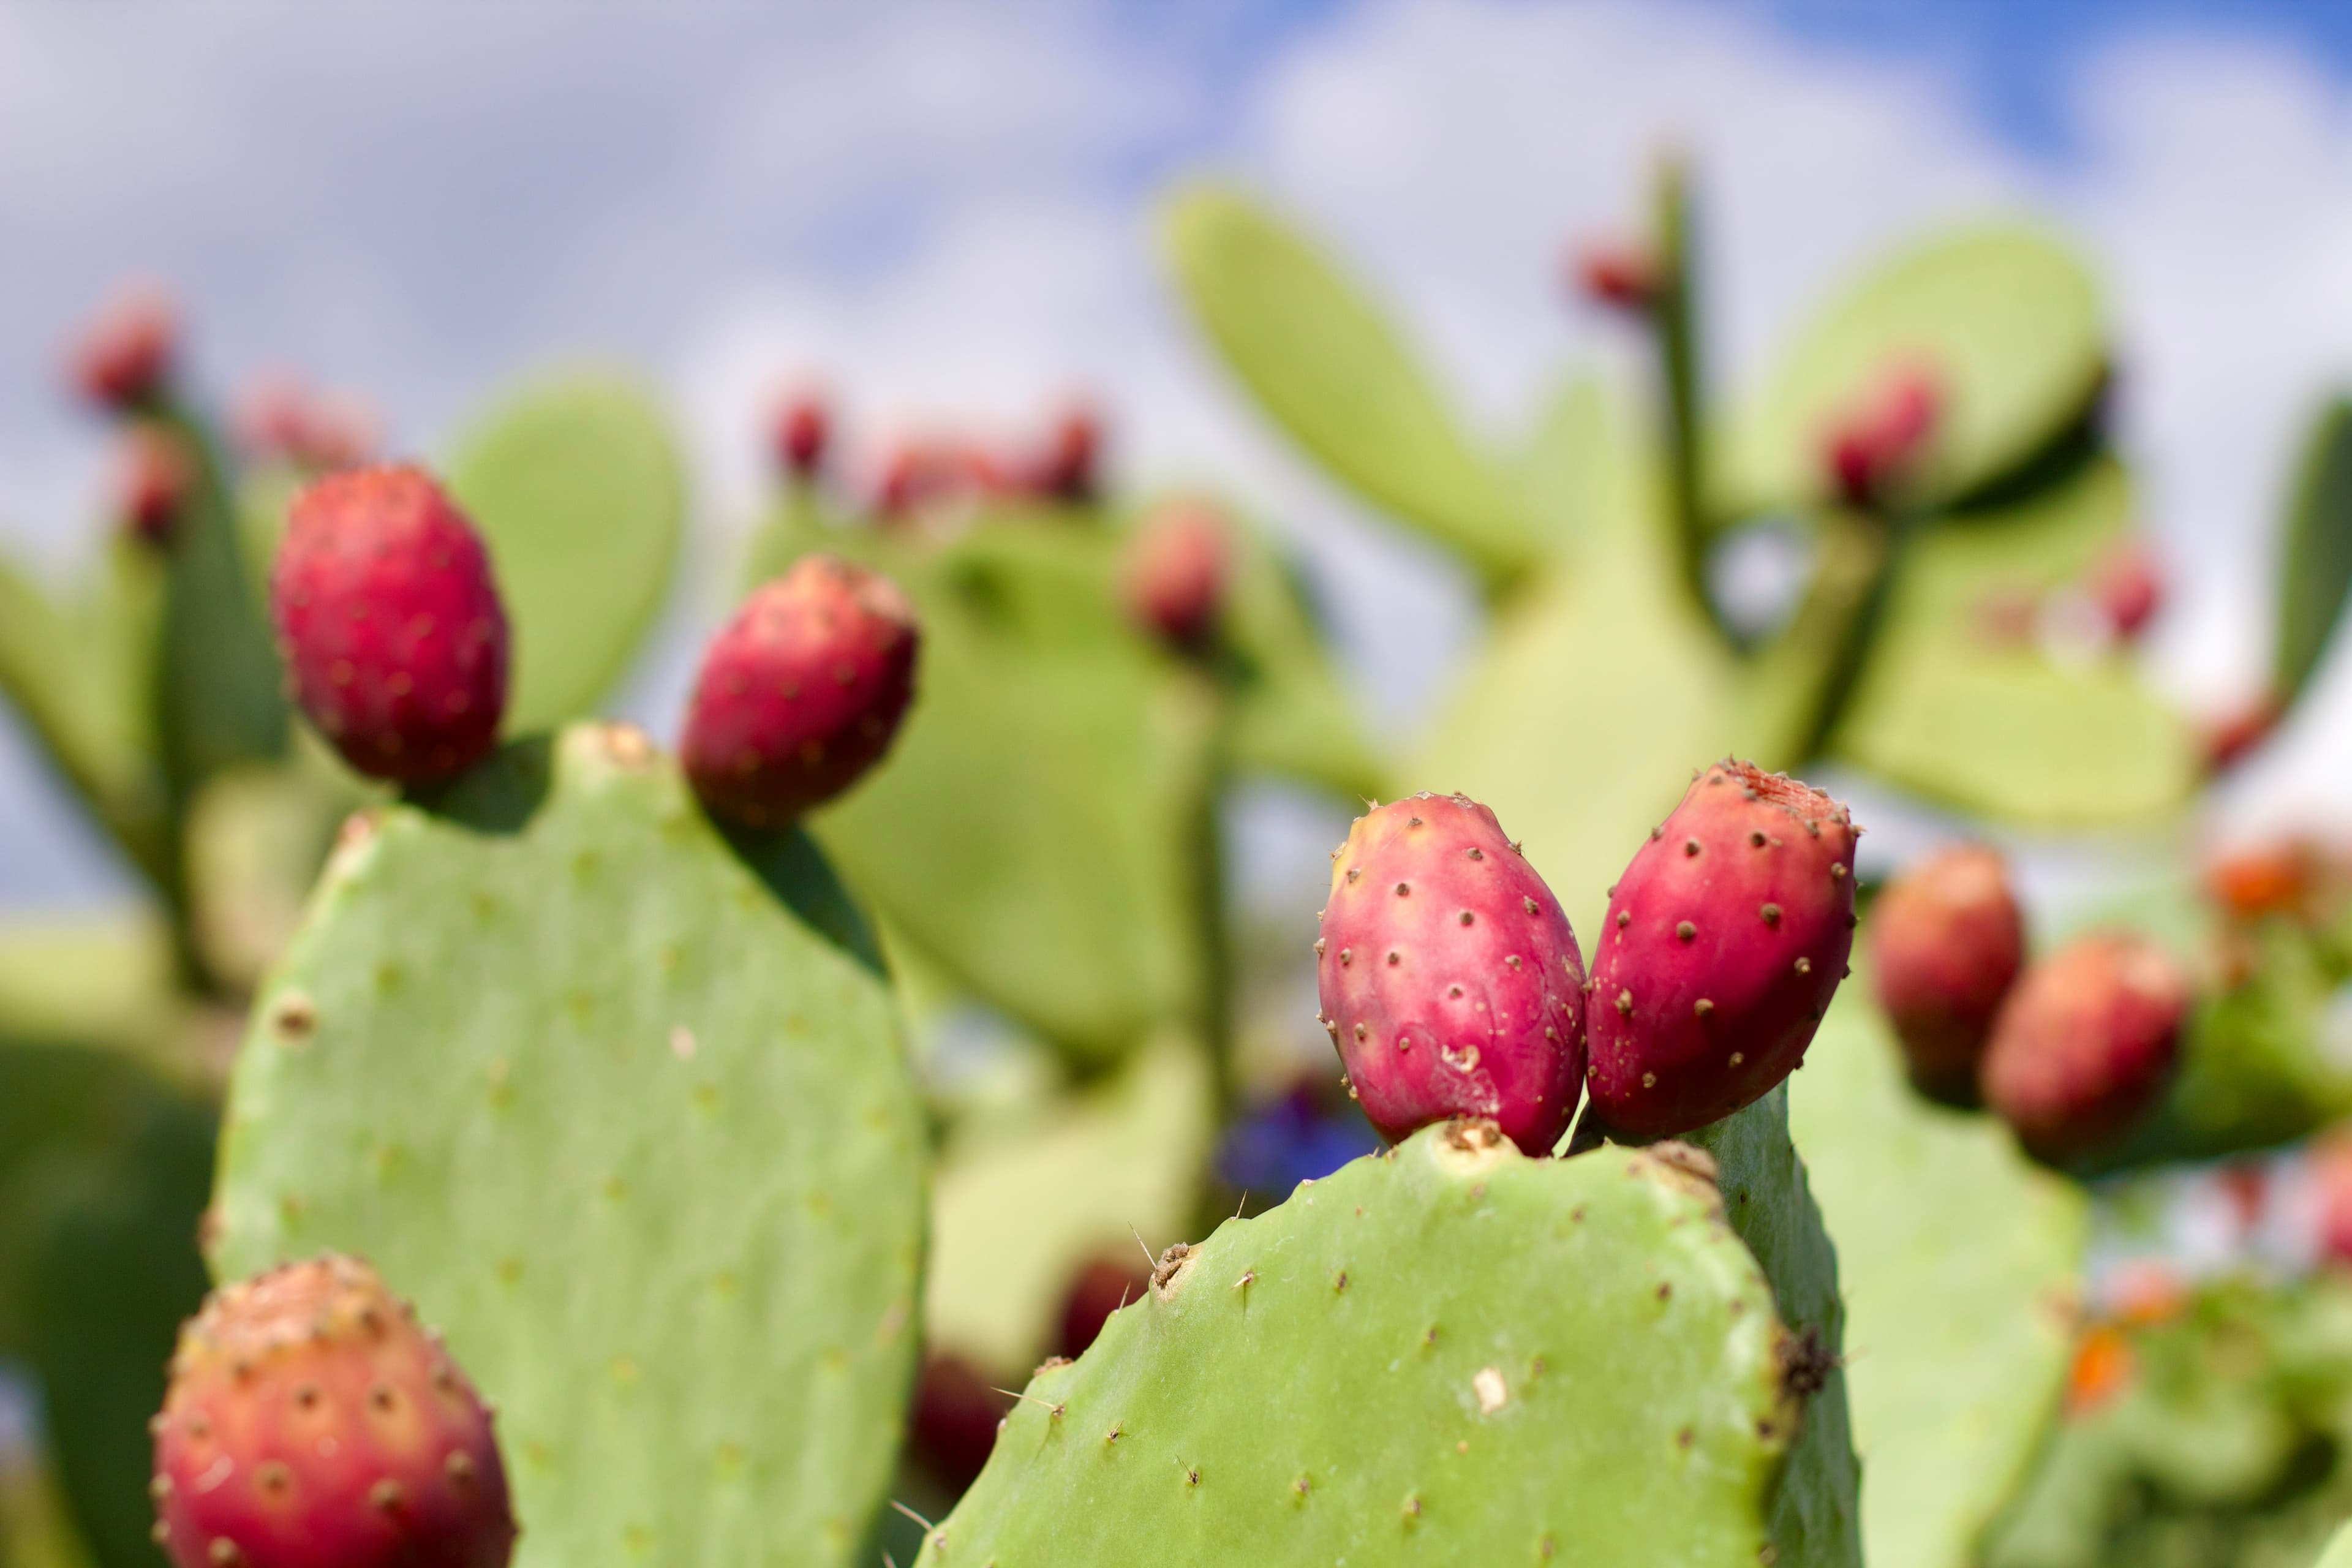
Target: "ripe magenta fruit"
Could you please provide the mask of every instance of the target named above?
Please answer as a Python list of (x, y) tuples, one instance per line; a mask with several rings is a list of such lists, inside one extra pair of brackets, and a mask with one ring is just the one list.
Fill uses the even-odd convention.
[(1897, 1035), (1913, 1083), (1929, 1097), (1963, 1105), (1975, 1100), (1979, 1065), (1999, 1008), (2024, 964), (2024, 922), (2000, 854), (1985, 846), (1962, 845), (1937, 851), (1908, 868), (1880, 894), (1872, 910), (1867, 931), (1878, 997)]
[(831, 425), (830, 412), (824, 399), (811, 391), (787, 398), (776, 414), (771, 438), (775, 458), (789, 477), (804, 481), (814, 479), (822, 468), (830, 441)]
[(887, 752), (912, 695), (919, 637), (912, 604), (888, 578), (829, 555), (812, 554), (756, 591), (707, 649), (691, 701), (680, 752), (688, 775), (706, 805), (716, 814), (758, 827), (787, 821), (845, 791)]
[(2159, 1099), (2174, 1068), (2193, 994), (2178, 963), (2155, 942), (2135, 933), (2109, 931), (2081, 937), (2029, 968), (2000, 1011), (1980, 1070), (1986, 1104), (2010, 1124), (2026, 1151), (2046, 1160), (2062, 1160), (2091, 1152), (2126, 1132)]
[(1655, 305), (1659, 290), (1655, 260), (1638, 247), (1621, 242), (1604, 242), (1584, 248), (1570, 257), (1570, 273), (1577, 290), (1589, 301), (1628, 313), (1646, 312)]
[(2156, 553), (2145, 538), (2132, 537), (2119, 542), (2095, 563), (2089, 575), (2088, 591), (2116, 637), (2128, 641), (2138, 637), (2163, 605), (2165, 582)]
[(1943, 401), (1940, 381), (1924, 365), (1896, 364), (1882, 374), (1855, 406), (1832, 422), (1823, 436), (1822, 452), (1832, 492), (1848, 506), (1869, 508), (1883, 504), (1917, 465), (1939, 422)]
[(272, 614), (294, 695), (310, 719), (357, 771), (410, 785), (441, 782), (467, 769), (494, 745), (507, 694), (508, 628), (486, 549), (472, 526), (425, 471), (410, 466), (383, 466), (334, 473), (310, 485), (294, 502), (272, 576)]
[(499, 1568), (509, 1561), (516, 1531), (489, 1412), (446, 1352), (364, 1263), (330, 1255), (216, 1289), (181, 1333), (164, 1406), (154, 1421), (156, 1538), (181, 1568)]
[(1069, 408), (1060, 417), (1034, 470), (1033, 488), (1041, 495), (1073, 505), (1084, 505), (1096, 498), (1101, 436), (1100, 421), (1092, 409), (1082, 405)]
[(1130, 619), (1147, 631), (1180, 650), (1199, 651), (1212, 640), (1224, 606), (1231, 567), (1232, 543), (1226, 521), (1213, 507), (1198, 500), (1175, 500), (1155, 507), (1139, 524), (1128, 548), (1121, 585)]
[(1592, 1110), (1611, 1131), (1637, 1138), (1665, 1137), (1698, 1129), (1752, 1102), (1781, 1081), (1800, 1062), (1846, 969), (1854, 922), (1853, 866), (1856, 833), (1845, 806), (1804, 784), (1728, 759), (1707, 769), (1640, 850), (1612, 890), (1593, 966), (1589, 1018)]
[(1489, 1118), (1528, 1154), (1548, 1154), (1572, 1120), (1584, 1054), (1583, 963), (1576, 941), (1559, 904), (1486, 807), (1464, 796), (1423, 794), (1368, 811), (1338, 851), (1317, 951), (1322, 1016), (1368, 1119), (1384, 1138), (1398, 1142), (1423, 1126), (1454, 1117)]
[(124, 430), (115, 461), (113, 481), (115, 511), (124, 530), (144, 543), (159, 546), (168, 542), (180, 517), (191, 484), (190, 461), (177, 437), (167, 426), (142, 422)]
[(171, 374), (178, 348), (179, 322), (177, 308), (167, 293), (152, 284), (136, 284), (118, 291), (102, 305), (76, 340), (69, 353), (69, 374), (77, 390), (92, 404), (121, 413), (151, 402), (160, 396)]

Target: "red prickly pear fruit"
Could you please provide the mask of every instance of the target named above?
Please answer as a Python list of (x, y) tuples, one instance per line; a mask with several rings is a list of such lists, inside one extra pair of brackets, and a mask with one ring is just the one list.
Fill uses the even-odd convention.
[(1907, 868), (1879, 895), (1871, 911), (1867, 937), (1879, 1001), (1894, 1026), (1912, 1080), (1924, 1095), (1950, 1103), (1968, 1104), (1975, 1100), (1979, 1065), (2000, 1005), (2024, 965), (2025, 927), (2000, 855), (1983, 845), (1963, 845), (1942, 849)]
[(156, 285), (139, 282), (119, 290), (103, 304), (74, 341), (68, 358), (70, 378), (79, 393), (96, 406), (123, 413), (159, 398), (171, 374), (179, 342), (179, 310), (168, 293)]
[(696, 791), (713, 813), (748, 826), (763, 827), (790, 820), (846, 790), (887, 752), (912, 694), (919, 637), (912, 605), (890, 579), (829, 555), (813, 553), (754, 592), (706, 652), (691, 700), (681, 747), (684, 767)]
[(1139, 626), (1178, 649), (1197, 652), (1212, 641), (1225, 605), (1233, 544), (1225, 520), (1211, 506), (1195, 500), (1174, 500), (1157, 507), (1139, 524), (1127, 552), (1121, 584), (1129, 616)]
[(1654, 307), (1660, 291), (1655, 260), (1640, 247), (1626, 243), (1602, 243), (1588, 247), (1571, 256), (1570, 268), (1574, 288), (1587, 300), (1596, 304), (1629, 313), (1645, 312)]
[(1606, 924), (1596, 945), (1589, 1010), (1591, 1110), (1612, 1132), (1637, 1138), (1664, 1138), (1701, 1128), (1759, 1100), (1797, 1068), (1846, 970), (1855, 921), (1853, 864), (1857, 833), (1843, 805), (1800, 782), (1728, 758), (1705, 771), (1634, 857), (1611, 894)]
[(2165, 584), (2155, 552), (2144, 539), (2125, 539), (2103, 555), (2091, 571), (2088, 585), (2090, 594), (2116, 637), (2127, 641), (2137, 638), (2162, 606)]
[(1917, 466), (1940, 421), (1943, 401), (1940, 380), (1925, 365), (1897, 364), (1880, 375), (1857, 405), (1832, 422), (1822, 437), (1822, 456), (1832, 492), (1846, 505), (1868, 509), (1884, 503)]
[(168, 542), (180, 517), (191, 480), (189, 458), (177, 437), (167, 426), (139, 423), (125, 432), (117, 456), (113, 480), (115, 512), (126, 532), (148, 545), (160, 546)]
[(1582, 958), (1565, 912), (1487, 807), (1463, 796), (1423, 793), (1360, 816), (1335, 857), (1330, 891), (1317, 945), (1321, 1021), (1335, 1043), (1364, 1114), (1382, 1137), (1397, 1142), (1423, 1126), (1457, 1117), (1491, 1119), (1525, 1153), (1547, 1155), (1570, 1123), (1577, 1101), (1585, 1045)]
[(320, 472), (359, 466), (368, 460), (378, 442), (378, 423), (374, 412), (363, 400), (345, 395), (318, 391), (289, 373), (270, 370), (252, 379), (238, 396), (233, 421), (240, 447), (254, 457), (282, 461)]
[(813, 392), (803, 392), (784, 400), (776, 414), (770, 437), (774, 458), (788, 477), (804, 482), (814, 479), (824, 465), (831, 437), (831, 413), (824, 397)]
[(2315, 1142), (2306, 1158), (2305, 1175), (2315, 1213), (2317, 1254), (2322, 1259), (2339, 1267), (2352, 1265), (2352, 1138), (2340, 1127)]
[(2133, 932), (2111, 931), (2084, 935), (2030, 967), (2000, 1009), (1980, 1071), (1983, 1099), (2011, 1128), (2021, 1146), (2040, 1159), (2060, 1161), (2092, 1152), (2126, 1131), (2159, 1099), (2174, 1069), (2193, 993), (2179, 963), (2156, 943)]
[(931, 1355), (922, 1370), (909, 1422), (909, 1445), (914, 1459), (950, 1495), (959, 1496), (976, 1479), (987, 1462), (999, 1429), (1014, 1401), (998, 1391), (982, 1374), (960, 1356), (948, 1353)]
[(2202, 749), (2208, 772), (2218, 774), (2235, 767), (2268, 742), (2284, 715), (2284, 707), (2275, 696), (2265, 694), (2207, 724), (2201, 735)]
[(1062, 1309), (1056, 1353), (1074, 1360), (1090, 1347), (1109, 1318), (1127, 1304), (1140, 1300), (1150, 1283), (1150, 1270), (1139, 1262), (1123, 1255), (1097, 1256), (1085, 1264), (1069, 1285)]
[(355, 770), (413, 786), (453, 778), (493, 749), (507, 695), (509, 632), (486, 547), (469, 522), (424, 469), (404, 465), (348, 469), (314, 481), (295, 500), (271, 577), (273, 616), (294, 696), (307, 714)]
[(1079, 405), (1066, 411), (1059, 419), (1034, 471), (1034, 487), (1037, 493), (1073, 505), (1084, 505), (1097, 495), (1101, 432), (1100, 420), (1091, 408)]
[(181, 1568), (502, 1568), (517, 1534), (489, 1411), (440, 1343), (364, 1263), (332, 1255), (288, 1266), (215, 1291), (181, 1332), (164, 1405), (154, 1422), (156, 1538)]

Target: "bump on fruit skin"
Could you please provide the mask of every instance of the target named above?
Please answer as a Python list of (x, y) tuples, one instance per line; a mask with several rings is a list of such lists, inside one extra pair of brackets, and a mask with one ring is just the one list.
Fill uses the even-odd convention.
[(331, 1254), (217, 1289), (182, 1331), (164, 1406), (154, 1423), (157, 1537), (179, 1568), (497, 1568), (509, 1562), (516, 1531), (489, 1412), (442, 1346), (363, 1263)]
[(2189, 982), (2176, 961), (2158, 944), (2133, 932), (2106, 931), (2084, 935), (2030, 967), (2000, 1009), (1981, 1068), (1983, 1099), (2011, 1127), (2027, 1152), (2046, 1161), (2061, 1161), (2094, 1152), (2121, 1136), (2160, 1099), (2178, 1061), (2182, 1030), (2193, 999)]
[(180, 327), (177, 307), (165, 290), (151, 283), (137, 283), (121, 289), (107, 300), (77, 336), (68, 354), (69, 375), (77, 391), (94, 405), (117, 412), (126, 412), (154, 402), (163, 395), (177, 353)]
[(1213, 641), (1224, 607), (1231, 569), (1232, 542), (1227, 523), (1213, 507), (1197, 500), (1177, 500), (1158, 506), (1142, 521), (1129, 546), (1121, 582), (1129, 616), (1141, 628), (1181, 651), (1198, 652)]
[(681, 759), (695, 790), (713, 813), (748, 826), (768, 826), (787, 821), (846, 790), (887, 752), (913, 693), (919, 635), (912, 605), (890, 579), (829, 555), (812, 554), (756, 591), (706, 650), (681, 743)]
[(1457, 1117), (1488, 1118), (1532, 1157), (1548, 1154), (1573, 1118), (1585, 1053), (1584, 967), (1574, 934), (1558, 901), (1486, 806), (1463, 796), (1423, 794), (1373, 809), (1357, 820), (1335, 858), (1329, 899), (1322, 917), (1317, 973), (1323, 1016), (1367, 1119), (1392, 1143), (1432, 1123)]
[(1911, 1080), (1923, 1094), (1947, 1103), (1968, 1105), (1976, 1101), (1978, 1068), (2000, 1006), (2024, 965), (2025, 936), (2022, 914), (2009, 884), (2005, 863), (1997, 852), (1981, 845), (1959, 845), (1939, 850), (1907, 868), (1881, 892), (1872, 908), (1867, 933), (1877, 994), (1900, 1042)]
[(493, 749), (507, 695), (509, 632), (487, 551), (471, 524), (428, 474), (412, 465), (354, 468), (320, 478), (297, 497), (272, 574), (272, 611), (293, 694), (307, 715), (358, 772), (411, 785), (438, 783), (459, 773)]
[(1854, 926), (1853, 863), (1857, 832), (1844, 805), (1797, 781), (1728, 758), (1696, 778), (1677, 807), (1643, 845), (1612, 891), (1592, 967), (1588, 1092), (1600, 1122), (1621, 1136), (1655, 1139), (1696, 1130), (1754, 1102), (1797, 1068), (1846, 970)]

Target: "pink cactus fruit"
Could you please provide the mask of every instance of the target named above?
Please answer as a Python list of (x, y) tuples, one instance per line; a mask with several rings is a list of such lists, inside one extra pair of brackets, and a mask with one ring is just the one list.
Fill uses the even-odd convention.
[(1589, 1011), (1592, 1111), (1610, 1131), (1633, 1138), (1666, 1137), (1700, 1128), (1758, 1100), (1797, 1068), (1846, 970), (1855, 921), (1853, 864), (1857, 833), (1844, 806), (1816, 789), (1749, 763), (1728, 760), (1707, 768), (1638, 852), (1611, 893), (1607, 920), (1596, 950)]
[(912, 696), (919, 637), (913, 605), (889, 578), (829, 555), (811, 554), (755, 592), (707, 649), (690, 703), (681, 750), (685, 770), (698, 794), (714, 814), (756, 827), (784, 823), (845, 791), (887, 752)]
[(823, 468), (830, 443), (832, 425), (830, 407), (821, 394), (806, 389), (782, 401), (776, 411), (769, 436), (774, 458), (787, 477), (804, 482), (813, 479)]
[(1945, 412), (1940, 379), (1926, 365), (1904, 363), (1892, 365), (1871, 384), (1856, 404), (1831, 421), (1822, 437), (1822, 457), (1832, 492), (1846, 505), (1864, 509), (1883, 505), (1917, 468)]
[(1128, 548), (1121, 582), (1129, 616), (1141, 628), (1176, 648), (1196, 652), (1212, 642), (1224, 608), (1232, 564), (1233, 546), (1229, 524), (1213, 506), (1196, 500), (1178, 499), (1155, 507), (1138, 526)]
[(179, 310), (169, 294), (157, 285), (143, 282), (127, 286), (110, 296), (79, 333), (68, 353), (68, 375), (78, 392), (96, 406), (124, 413), (157, 400), (170, 378), (179, 346)]
[(517, 1535), (490, 1413), (443, 1346), (365, 1264), (331, 1254), (216, 1289), (182, 1331), (163, 1408), (153, 1422), (155, 1538), (180, 1568), (503, 1568)]
[(176, 433), (162, 423), (136, 422), (121, 433), (112, 475), (113, 508), (121, 527), (132, 537), (153, 547), (167, 544), (181, 516), (192, 481), (191, 462)]
[(1031, 487), (1042, 496), (1073, 505), (1085, 505), (1094, 500), (1098, 490), (1098, 468), (1102, 441), (1102, 421), (1091, 406), (1082, 403), (1071, 405), (1060, 415), (1033, 470)]
[(2127, 641), (2137, 638), (2162, 607), (2166, 584), (2156, 552), (2146, 539), (2136, 536), (2122, 540), (2104, 553), (2091, 569), (2087, 590), (2116, 637)]
[(1574, 935), (1557, 900), (1486, 806), (1463, 796), (1423, 794), (1368, 811), (1335, 854), (1332, 881), (1317, 945), (1321, 1020), (1339, 1050), (1364, 1113), (1380, 1134), (1394, 1142), (1426, 1125), (1454, 1117), (1488, 1118), (1531, 1156), (1547, 1154), (1570, 1124), (1584, 1057), (1583, 963)]
[(2000, 1011), (1979, 1073), (1984, 1100), (2011, 1128), (2023, 1148), (2039, 1158), (2059, 1162), (2094, 1152), (2126, 1132), (2160, 1098), (2176, 1066), (2193, 992), (2179, 964), (2156, 942), (2130, 931), (2102, 931), (2081, 937), (2029, 967)]
[(272, 611), (293, 694), (307, 715), (358, 772), (411, 785), (444, 782), (493, 749), (507, 695), (509, 634), (487, 550), (471, 524), (425, 471), (410, 465), (347, 469), (316, 480), (297, 497), (272, 574)]
[(1646, 312), (1655, 305), (1660, 291), (1655, 259), (1639, 246), (1621, 241), (1602, 241), (1576, 249), (1569, 258), (1569, 271), (1573, 287), (1587, 301), (1632, 315)]
[(1957, 1104), (1972, 1103), (1976, 1095), (1979, 1065), (2000, 1005), (2024, 965), (2025, 934), (2022, 913), (2009, 883), (2006, 864), (1997, 851), (1981, 845), (1958, 845), (1937, 851), (1906, 868), (1876, 898), (1866, 933), (1878, 997), (1895, 1029), (1913, 1083), (1928, 1097)]

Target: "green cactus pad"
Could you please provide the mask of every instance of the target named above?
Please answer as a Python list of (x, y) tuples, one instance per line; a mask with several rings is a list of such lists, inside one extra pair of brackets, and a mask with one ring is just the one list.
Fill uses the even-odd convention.
[(1927, 1104), (1908, 1089), (1893, 1037), (1872, 1003), (1858, 963), (1790, 1086), (1790, 1124), (1837, 1251), (1846, 1303), (1847, 1388), (1864, 1477), (1862, 1535), (1872, 1568), (1970, 1568), (1979, 1539), (2028, 1471), (2042, 1441), (2063, 1384), (2089, 1219), (2082, 1190), (2025, 1161), (1996, 1121)]
[(2279, 611), (2272, 679), (2273, 696), (2283, 704), (2293, 702), (2316, 669), (2340, 620), (2347, 594), (2352, 592), (2352, 399), (2337, 398), (2323, 411), (2305, 437), (2287, 519), (2286, 537), (2277, 581)]
[(1315, 783), (1352, 798), (1378, 797), (1387, 792), (1386, 770), (1367, 742), (1357, 703), (1331, 658), (1328, 637), (1298, 573), (1257, 530), (1241, 525), (1224, 621), (1219, 677), (1228, 684), (1233, 710), (1230, 747), (1234, 764)]
[(1782, 1559), (1791, 1563), (1858, 1564), (1864, 1561), (1856, 1463), (1850, 1428), (1840, 1260), (1809, 1188), (1808, 1172), (1790, 1139), (1785, 1084), (1750, 1106), (1692, 1135), (1689, 1142), (1711, 1153), (1718, 1163), (1717, 1184), (1729, 1223), (1766, 1271), (1782, 1322), (1804, 1341), (1822, 1387), (1811, 1398), (1775, 1500), (1771, 1534)]
[(121, 1086), (110, 1110), (120, 1127), (114, 1138), (51, 1161), (16, 1194), (32, 1215), (37, 1240), (26, 1279), (30, 1323), (27, 1361), (44, 1393), (46, 1435), (62, 1492), (96, 1568), (153, 1568), (148, 1484), (153, 1447), (147, 1423), (163, 1404), (166, 1365), (180, 1325), (202, 1302), (207, 1280), (195, 1242), (213, 1166), (215, 1108), (210, 1100), (146, 1073)]
[(245, 763), (276, 758), (285, 748), (289, 725), (265, 605), (254, 596), (236, 512), (219, 453), (209, 434), (194, 416), (175, 407), (159, 417), (195, 470), (162, 552), (164, 563), (162, 603), (152, 653), (156, 729), (164, 774), (173, 800), (184, 805), (213, 774)]
[(1766, 1560), (1775, 1489), (1798, 1410), (1782, 1387), (1790, 1337), (1775, 1319), (1770, 1284), (1727, 1224), (1713, 1186), (1651, 1152), (1610, 1148), (1567, 1161), (1528, 1161), (1498, 1138), (1441, 1126), (1297, 1190), (1284, 1205), (1164, 1258), (1155, 1289), (1115, 1316), (1079, 1362), (1040, 1369), (999, 1439), (986, 1472), (927, 1545), (922, 1563), (1256, 1563), (1264, 1565), (1407, 1563), (1738, 1565)]
[(1303, 236), (1247, 198), (1229, 189), (1198, 184), (1177, 194), (1161, 210), (1161, 238), (1178, 283), (1201, 328), (1265, 414), (1339, 479), (1377, 506), (1463, 554), (1491, 583), (1507, 579), (1539, 558), (1546, 547), (1538, 525), (1520, 508), (1508, 480), (1477, 451), (1375, 305)]
[(1206, 789), (1213, 706), (1205, 689), (1127, 628), (1113, 588), (1118, 537), (1034, 518), (985, 517), (951, 540), (891, 538), (877, 529), (832, 530), (788, 510), (764, 533), (755, 561), (762, 575), (777, 574), (805, 550), (824, 549), (884, 570), (916, 600), (924, 637), (915, 700), (891, 752), (866, 780), (814, 818), (814, 830), (853, 882), (957, 983), (1087, 1065), (1113, 1061), (1196, 1006), (1195, 896), (1186, 837)]
[(1197, 1045), (1172, 1037), (1136, 1057), (1111, 1082), (1028, 1120), (980, 1128), (950, 1142), (940, 1158), (933, 1208), (933, 1247), (925, 1311), (930, 1341), (985, 1366), (1016, 1373), (1050, 1352), (1065, 1289), (1083, 1264), (1107, 1250), (1136, 1257), (1136, 1235), (1162, 1241), (1181, 1234), (1195, 1218), (1202, 1172), (1213, 1147), (1214, 1123), (1206, 1064)]
[(2316, 1564), (2316, 1568), (2352, 1568), (2352, 1523), (2338, 1529)]
[(2073, 660), (2042, 647), (2030, 624), (2021, 638), (2000, 625), (1997, 601), (2021, 598), (2030, 622), (2033, 596), (2071, 592), (2129, 522), (2130, 495), (2125, 474), (2112, 459), (2099, 459), (2032, 500), (1992, 514), (1958, 517), (1924, 532), (1902, 561), (1877, 647), (1832, 745), (1837, 754), (1927, 796), (1975, 812), (2046, 826), (2085, 826), (2158, 816), (2178, 809), (2198, 783), (2199, 766), (2189, 731), (2139, 678), (2128, 657), (2111, 651)]
[(512, 667), (505, 731), (527, 734), (589, 711), (624, 672), (666, 599), (682, 535), (685, 503), (683, 469), (664, 420), (640, 393), (618, 380), (579, 377), (545, 382), (512, 398), (470, 436), (452, 463), (449, 488), (488, 542), (511, 630)]
[(346, 835), (293, 942), (264, 988), (231, 1084), (212, 1261), (223, 1279), (331, 1248), (365, 1254), (436, 1324), (501, 1414), (500, 1433), (525, 1529), (518, 1563), (847, 1561), (889, 1476), (912, 1367), (922, 1245), (923, 1131), (891, 993), (856, 912), (804, 837), (722, 841), (667, 759), (626, 728), (583, 725), (548, 742), (514, 745), (459, 782), (434, 812), (402, 805)]
[(2088, 412), (2105, 381), (2107, 354), (2105, 326), (2095, 284), (2078, 256), (2053, 237), (2031, 227), (1994, 224), (1941, 236), (1895, 257), (1848, 288), (1799, 336), (1734, 426), (1726, 450), (1725, 498), (1733, 514), (1823, 499), (1822, 435), (1827, 423), (1853, 408), (1889, 370), (1916, 363), (1937, 376), (1941, 392), (1938, 424), (1919, 483), (1919, 498), (1934, 505), (1976, 491), (2007, 476), (2046, 449)]
[[(1605, 894), (1651, 827), (1672, 808), (1693, 768), (1724, 754), (1740, 731), (1736, 665), (1681, 588), (1674, 543), (1654, 486), (1623, 453), (1639, 439), (1591, 386), (1573, 389), (1556, 417), (1561, 450), (1581, 450), (1580, 486), (1568, 485), (1565, 461), (1549, 464), (1552, 503), (1576, 521), (1577, 552), (1566, 567), (1539, 575), (1501, 613), (1472, 670), (1405, 777), (1433, 788), (1462, 791), (1490, 805), (1566, 904), (1574, 927), (1597, 931)], [(1778, 765), (1769, 747), (1759, 747), (1759, 759)]]

